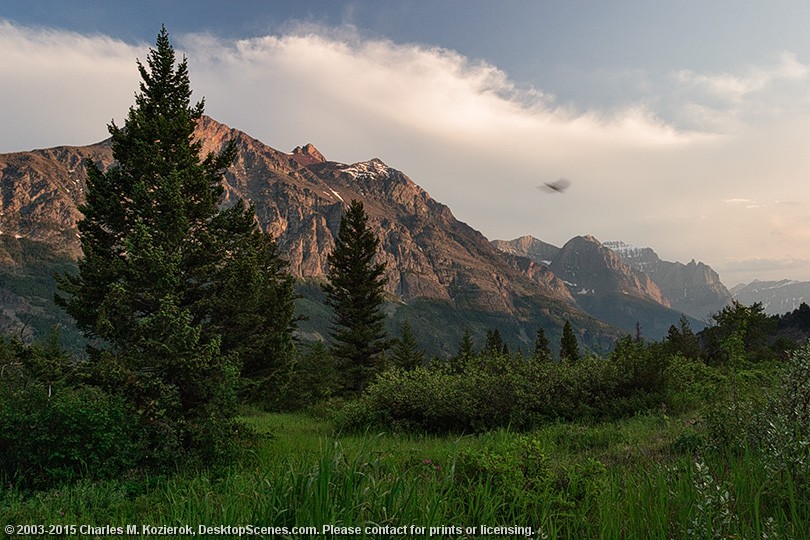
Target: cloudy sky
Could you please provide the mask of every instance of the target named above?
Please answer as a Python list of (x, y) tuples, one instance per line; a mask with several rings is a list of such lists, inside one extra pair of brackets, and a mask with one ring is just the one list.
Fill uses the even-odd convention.
[[(30, 0), (0, 3), (0, 153), (68, 144), (89, 144), (106, 138), (109, 120), (123, 121), (138, 84), (135, 58), (143, 59), (164, 22), (176, 48), (188, 57), (195, 98), (206, 97), (206, 113), (283, 151), (310, 141), (331, 160), (350, 163), (377, 157), (406, 174), (487, 237), (506, 239), (528, 234), (558, 245), (581, 233), (653, 248), (666, 260), (701, 260), (716, 269), (727, 286), (756, 279), (810, 279), (810, 39), (810, 4), (803, 2), (760, 3), (685, 1), (673, 2), (409, 1), (152, 1), (136, 2)], [(534, 186), (566, 177), (572, 184), (564, 194), (543, 193)]]

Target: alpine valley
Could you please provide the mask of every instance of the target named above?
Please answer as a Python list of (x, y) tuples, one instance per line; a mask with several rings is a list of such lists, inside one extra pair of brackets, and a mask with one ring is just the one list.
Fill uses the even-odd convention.
[[(731, 295), (708, 265), (692, 262), (687, 265), (662, 261), (650, 248), (634, 249), (619, 242), (603, 244), (591, 236), (575, 237), (559, 248), (528, 236), (509, 241), (490, 241), (470, 226), (456, 219), (448, 207), (438, 202), (403, 173), (377, 159), (348, 165), (327, 160), (311, 143), (285, 153), (205, 116), (196, 130), (205, 152), (219, 152), (230, 139), (238, 146), (238, 157), (225, 176), (224, 206), (241, 197), (253, 203), (261, 226), (275, 237), (299, 285), (298, 311), (307, 318), (297, 325), (301, 340), (326, 339), (331, 322), (320, 288), (328, 270), (327, 257), (333, 247), (344, 207), (353, 199), (362, 200), (380, 244), (377, 257), (387, 263), (387, 324), (391, 335), (398, 335), (401, 323), (407, 320), (430, 354), (453, 355), (466, 328), (480, 346), (487, 331), (497, 328), (511, 350), (531, 351), (537, 329), (543, 328), (553, 345), (558, 343), (565, 321), (570, 321), (583, 345), (594, 350), (608, 350), (619, 336), (637, 332), (637, 323), (645, 337), (658, 339), (685, 314), (695, 331), (702, 327), (709, 316), (731, 302)], [(63, 147), (0, 155), (0, 330), (27, 338), (45, 335), (53, 325), (60, 325), (63, 341), (77, 345), (82, 342), (70, 321), (53, 303), (54, 273), (72, 271), (81, 252), (76, 222), (80, 220), (88, 157), (103, 168), (113, 163), (108, 141), (84, 147)]]

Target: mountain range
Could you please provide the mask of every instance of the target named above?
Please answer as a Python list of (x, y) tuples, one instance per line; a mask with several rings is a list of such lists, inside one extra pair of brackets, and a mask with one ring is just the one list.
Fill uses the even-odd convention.
[(765, 313), (771, 315), (780, 315), (798, 309), (802, 303), (810, 302), (810, 282), (791, 280), (785, 280), (776, 281), (763, 281), (755, 280), (747, 284), (740, 284), (734, 287), (730, 291), (735, 300), (747, 306), (757, 302), (761, 303)]
[[(674, 309), (672, 300), (664, 291), (670, 289), (664, 281), (658, 282), (642, 268), (627, 261), (614, 243), (602, 243), (591, 235), (574, 237), (560, 248), (527, 235), (511, 241), (497, 240), (492, 243), (506, 253), (529, 258), (539, 265), (547, 266), (553, 273), (561, 278), (580, 306), (593, 316), (610, 323), (629, 333), (639, 330), (647, 337), (659, 338), (665, 335), (670, 326), (677, 323), (682, 316), (686, 316), (692, 327), (698, 330), (706, 324), (692, 313), (698, 312), (698, 306), (682, 302)], [(706, 288), (706, 283), (699, 283), (699, 287)]]
[[(693, 261), (687, 265), (661, 261), (652, 250), (631, 250), (614, 243), (603, 244), (591, 236), (575, 237), (560, 248), (530, 237), (491, 242), (475, 229), (456, 219), (450, 209), (433, 198), (403, 173), (377, 159), (351, 164), (330, 161), (310, 143), (283, 153), (244, 133), (204, 116), (195, 134), (203, 143), (203, 152), (219, 152), (231, 140), (237, 144), (238, 157), (225, 175), (223, 205), (230, 205), (239, 197), (253, 202), (260, 225), (275, 237), (293, 275), (299, 280), (299, 311), (309, 318), (298, 327), (302, 339), (318, 339), (326, 336), (330, 322), (319, 285), (328, 273), (327, 256), (333, 247), (344, 206), (353, 199), (363, 201), (371, 226), (381, 241), (377, 257), (386, 262), (388, 326), (393, 336), (406, 319), (431, 354), (453, 354), (466, 328), (481, 342), (486, 331), (496, 327), (512, 349), (531, 350), (537, 328), (543, 328), (553, 343), (558, 343), (564, 321), (571, 321), (583, 345), (600, 351), (609, 348), (618, 336), (634, 332), (638, 322), (646, 337), (659, 338), (686, 313), (695, 326), (731, 298), (710, 267)], [(103, 169), (114, 162), (109, 141), (82, 147), (63, 147), (0, 155), (0, 327), (14, 331), (41, 330), (50, 322), (69, 326), (54, 309), (42, 270), (65, 271), (81, 253), (76, 223), (82, 217), (78, 207), (83, 200), (88, 157)]]
[(612, 241), (605, 244), (609, 248), (618, 253), (622, 261), (639, 271), (647, 274), (660, 289), (663, 296), (672, 308), (700, 320), (707, 321), (709, 317), (731, 303), (732, 294), (721, 282), (718, 274), (706, 264), (692, 260), (687, 264), (661, 260), (655, 251), (648, 247), (641, 248), (629, 245), (619, 241)]

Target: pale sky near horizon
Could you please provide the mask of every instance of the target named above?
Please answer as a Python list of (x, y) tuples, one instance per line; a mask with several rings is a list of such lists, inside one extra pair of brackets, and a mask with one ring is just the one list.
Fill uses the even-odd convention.
[[(728, 287), (755, 279), (810, 279), (810, 33), (810, 3), (674, 2), (398, 1), (147, 1), (143, 2), (0, 0), (0, 153), (67, 144), (83, 146), (106, 138), (108, 121), (122, 122), (139, 83), (135, 58), (143, 60), (164, 22), (177, 49), (188, 57), (194, 98), (205, 97), (207, 114), (282, 151), (311, 141), (329, 159), (349, 163), (377, 157), (408, 175), (463, 220), (492, 239), (509, 239), (528, 234), (560, 246), (576, 234), (652, 247), (663, 259), (687, 262), (694, 258), (713, 266)], [(534, 186), (566, 176), (572, 184), (564, 194), (543, 193)]]

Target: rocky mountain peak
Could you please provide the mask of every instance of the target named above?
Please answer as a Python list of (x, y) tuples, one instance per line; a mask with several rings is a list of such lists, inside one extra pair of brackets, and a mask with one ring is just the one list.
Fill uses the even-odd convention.
[(319, 163), (323, 163), (327, 161), (321, 152), (311, 143), (307, 143), (304, 147), (299, 146), (294, 149), (292, 153), (292, 158), (301, 165), (305, 166)]
[(575, 237), (576, 239), (580, 239), (583, 241), (593, 244), (601, 246), (601, 242), (593, 236), (589, 234), (587, 235)]
[(552, 271), (566, 281), (573, 294), (592, 294), (619, 293), (649, 300), (669, 308), (669, 303), (663, 296), (657, 285), (645, 274), (626, 265), (616, 253), (603, 245), (592, 235), (574, 237), (563, 246), (551, 265)]
[(530, 235), (525, 235), (510, 241), (502, 240), (493, 240), (492, 243), (495, 247), (504, 252), (510, 254), (528, 258), (534, 262), (548, 266), (561, 249), (556, 246), (542, 241)]
[(342, 169), (342, 172), (351, 176), (356, 179), (374, 179), (387, 178), (391, 176), (392, 169), (387, 166), (383, 161), (378, 158), (374, 158), (368, 161), (355, 163)]
[(799, 308), (801, 304), (810, 301), (810, 282), (804, 282), (785, 279), (778, 281), (765, 281), (755, 280), (748, 284), (740, 284), (732, 288), (730, 292), (735, 300), (749, 306), (756, 302), (761, 303), (766, 315), (781, 315)]
[(719, 311), (731, 302), (731, 294), (721, 282), (717, 273), (709, 266), (693, 259), (687, 264), (661, 260), (655, 251), (648, 247), (635, 247), (620, 241), (614, 241), (605, 243), (618, 254), (624, 263), (648, 275), (658, 286), (672, 307), (699, 320), (705, 320), (710, 315)]

